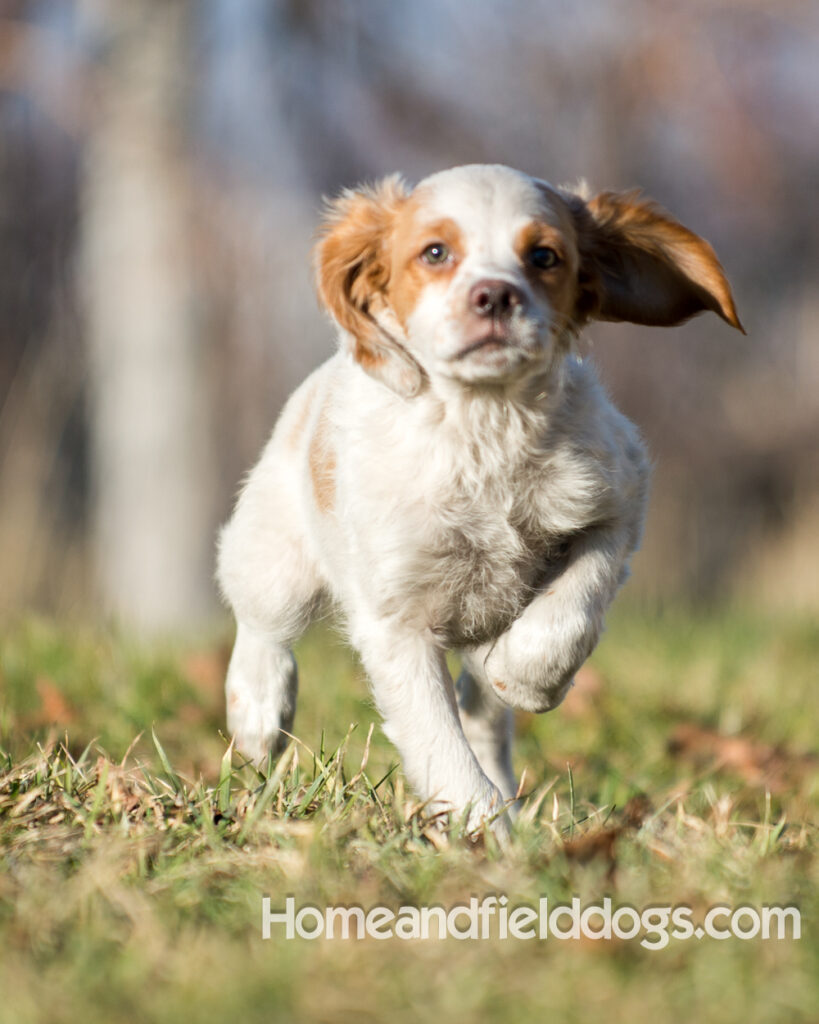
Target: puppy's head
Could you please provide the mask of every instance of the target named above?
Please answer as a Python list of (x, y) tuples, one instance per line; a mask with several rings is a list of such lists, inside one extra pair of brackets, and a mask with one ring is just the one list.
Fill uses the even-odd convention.
[(661, 326), (675, 325), (702, 311), (712, 310), (741, 331), (727, 279), (710, 245), (637, 193), (604, 193), (587, 199), (499, 165), (472, 165), (437, 173), (410, 190), (395, 176), (371, 188), (346, 192), (329, 204), (316, 254), (320, 297), (345, 333), (346, 343), (363, 369), (403, 396), (417, 394), (427, 377), (443, 376), (470, 384), (505, 384), (546, 370), (567, 350), (571, 336), (591, 319), (618, 320)]

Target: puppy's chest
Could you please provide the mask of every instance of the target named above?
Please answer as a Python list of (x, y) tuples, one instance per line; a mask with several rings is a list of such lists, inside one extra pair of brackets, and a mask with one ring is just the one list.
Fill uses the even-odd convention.
[(478, 492), (454, 491), (430, 515), (430, 533), (418, 551), (424, 617), (429, 628), (450, 646), (462, 646), (490, 641), (507, 629), (526, 607), (559, 547), (559, 542), (545, 532), (525, 500), (514, 500), (501, 488), (487, 488)]

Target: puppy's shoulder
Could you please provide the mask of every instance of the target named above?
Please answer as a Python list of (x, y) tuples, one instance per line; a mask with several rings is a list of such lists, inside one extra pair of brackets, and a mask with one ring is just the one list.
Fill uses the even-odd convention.
[(268, 446), (295, 453), (305, 446), (309, 438), (312, 426), (321, 407), (327, 403), (336, 387), (335, 379), (338, 375), (339, 355), (335, 355), (316, 368), (302, 381), (288, 397), (278, 417), (269, 440)]
[(584, 493), (598, 515), (644, 497), (649, 467), (647, 451), (637, 428), (613, 403), (602, 384), (592, 363), (588, 361), (573, 360), (567, 365), (561, 406), (552, 423), (552, 438), (551, 465), (561, 471), (564, 478), (572, 480), (578, 500)]
[(567, 363), (562, 402), (554, 422), (556, 432), (565, 439), (579, 446), (589, 445), (594, 450), (614, 448), (624, 455), (630, 455), (628, 449), (635, 448), (631, 457), (637, 457), (644, 448), (637, 427), (616, 407), (602, 383), (592, 361), (572, 358)]

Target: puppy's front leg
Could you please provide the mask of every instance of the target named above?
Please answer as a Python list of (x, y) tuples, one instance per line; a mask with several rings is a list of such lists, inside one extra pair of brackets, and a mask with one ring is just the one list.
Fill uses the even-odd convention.
[[(458, 814), (469, 808), (467, 827), (471, 830), (503, 810), (503, 796), (483, 772), (464, 734), (458, 714), (452, 680), (446, 665), (444, 652), (430, 640), (408, 631), (406, 626), (381, 619), (354, 628), (354, 639), (370, 677), (376, 704), (384, 719), (384, 731), (399, 750), (407, 777), (422, 798), (430, 801), (433, 810), (452, 810)], [(504, 813), (492, 823), (492, 828), (500, 838), (508, 834), (508, 821)]]
[[(513, 801), (517, 794), (518, 787), (512, 764), (512, 749), (514, 737), (514, 713), (510, 707), (500, 701), (486, 682), (482, 674), (474, 675), (464, 666), (456, 684), (460, 719), (465, 735), (483, 770), (498, 787), (507, 801)], [(509, 811), (514, 817), (516, 809), (515, 804), (510, 804)]]
[(463, 662), (474, 677), (493, 689), (499, 698), (512, 707), (537, 713), (549, 710), (561, 702), (571, 684), (575, 673), (597, 644), (603, 625), (605, 613), (617, 590), (626, 577), (628, 559), (636, 544), (638, 532), (634, 523), (590, 527), (572, 541), (566, 566), (557, 578), (549, 582), (505, 633), (495, 642), (466, 653)]

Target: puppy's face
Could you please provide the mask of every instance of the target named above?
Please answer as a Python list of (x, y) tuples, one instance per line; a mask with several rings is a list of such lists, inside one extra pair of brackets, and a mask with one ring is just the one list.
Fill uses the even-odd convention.
[(571, 322), (577, 295), (579, 258), (575, 226), (568, 205), (552, 188), (502, 166), (447, 170), (423, 181), (397, 213), (388, 246), (390, 271), (386, 300), (399, 325), (405, 345), (427, 372), (465, 381), (505, 382), (549, 362)]
[(396, 177), (373, 188), (345, 193), (330, 205), (318, 251), (319, 293), (343, 331), (351, 353), (364, 369), (396, 392), (411, 397), (431, 378), (446, 377), (468, 385), (508, 383), (547, 369), (567, 348), (571, 335), (592, 317), (661, 325), (678, 323), (709, 308), (740, 329), (728, 284), (711, 246), (653, 205), (633, 194), (604, 193), (588, 201), (501, 165), (472, 165), (434, 174), (409, 192)]

